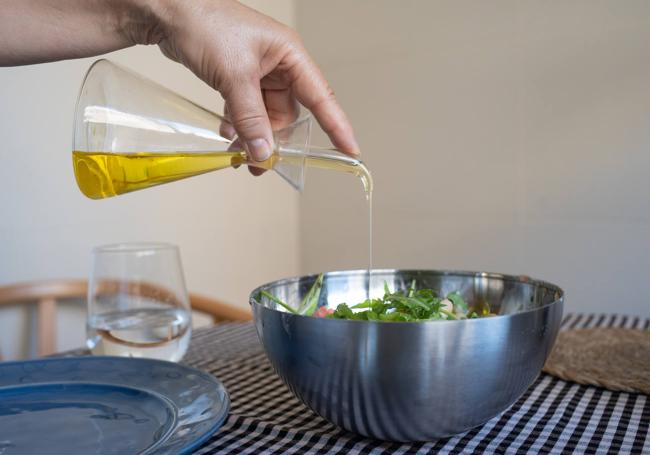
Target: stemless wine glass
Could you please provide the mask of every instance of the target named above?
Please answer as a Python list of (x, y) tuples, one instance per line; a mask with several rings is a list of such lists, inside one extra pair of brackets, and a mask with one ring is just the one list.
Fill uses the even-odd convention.
[(188, 295), (185, 285), (179, 251), (175, 245), (160, 243), (129, 243), (96, 247), (93, 251), (93, 261), (89, 284), (88, 295), (87, 345), (93, 354), (153, 358), (162, 360), (179, 361), (184, 355), (188, 347), (191, 334), (191, 314)]

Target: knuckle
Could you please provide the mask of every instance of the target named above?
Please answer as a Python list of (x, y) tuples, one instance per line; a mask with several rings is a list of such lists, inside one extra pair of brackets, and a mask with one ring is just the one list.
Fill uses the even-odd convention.
[(289, 27), (285, 26), (285, 28), (284, 32), (287, 40), (291, 43), (298, 46), (302, 47), (303, 41), (301, 35), (295, 30)]
[(317, 108), (332, 102), (336, 100), (336, 96), (334, 91), (328, 84), (322, 94), (322, 95), (317, 98), (316, 99), (313, 104), (314, 108)]
[(238, 131), (241, 134), (245, 135), (249, 133), (254, 131), (258, 131), (263, 125), (266, 119), (264, 115), (260, 113), (245, 113), (233, 119), (234, 126)]
[(257, 64), (245, 61), (235, 62), (228, 67), (232, 68), (225, 72), (224, 77), (220, 80), (219, 90), (224, 96), (228, 96), (241, 87), (252, 83), (256, 83), (260, 80), (259, 67)]
[(252, 80), (259, 79), (259, 63), (246, 59), (239, 61), (238, 62), (234, 56), (235, 61), (233, 64), (234, 70), (233, 68), (232, 74), (236, 80), (243, 81), (248, 81)]
[(336, 99), (336, 95), (335, 92), (331, 86), (327, 85), (325, 89), (325, 93), (324, 98), (325, 98), (331, 101)]
[(301, 35), (293, 29), (287, 26), (282, 25), (282, 29), (276, 34), (275, 39), (278, 49), (282, 49), (282, 53), (285, 58), (290, 58), (296, 60), (301, 60), (306, 56), (306, 52)]

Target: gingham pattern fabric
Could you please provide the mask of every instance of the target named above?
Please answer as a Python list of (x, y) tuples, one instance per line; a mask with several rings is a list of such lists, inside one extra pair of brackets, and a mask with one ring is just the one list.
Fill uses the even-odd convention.
[[(185, 363), (213, 374), (223, 382), (229, 392), (232, 403), (228, 421), (195, 454), (387, 454), (426, 454), (430, 453), (453, 454), (485, 453), (508, 454), (606, 454), (613, 453), (650, 454), (650, 397), (642, 394), (612, 392), (601, 388), (575, 384), (542, 374), (520, 399), (509, 409), (480, 427), (455, 437), (428, 443), (406, 444), (391, 443), (363, 438), (336, 428), (312, 412), (291, 394), (275, 373), (267, 360), (251, 323), (231, 323), (195, 332)], [(650, 330), (650, 320), (618, 315), (568, 315), (563, 322), (563, 329), (582, 327), (623, 327)]]

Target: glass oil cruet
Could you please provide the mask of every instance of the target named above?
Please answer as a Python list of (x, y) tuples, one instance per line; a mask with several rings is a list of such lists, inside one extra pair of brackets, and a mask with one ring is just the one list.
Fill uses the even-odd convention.
[(164, 87), (103, 58), (95, 62), (88, 71), (82, 85), (75, 110), (73, 157), (75, 177), (82, 193), (92, 199), (106, 198), (221, 169), (247, 164), (273, 170), (295, 188), (301, 191), (304, 185), (304, 170), (306, 165), (352, 173), (361, 178), (366, 192), (371, 191), (372, 183), (369, 172), (362, 162), (331, 149), (310, 147), (311, 118), (307, 116), (300, 118), (283, 130), (274, 132), (275, 150), (270, 158), (262, 162), (251, 162), (236, 138), (228, 139), (219, 134), (221, 123), (226, 121), (223, 117), (192, 102)]

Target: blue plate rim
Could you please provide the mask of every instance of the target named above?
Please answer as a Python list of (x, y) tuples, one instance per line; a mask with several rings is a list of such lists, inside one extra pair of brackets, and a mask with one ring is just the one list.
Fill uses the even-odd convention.
[[(186, 455), (197, 449), (221, 428), (230, 415), (231, 403), (228, 391), (223, 383), (213, 375), (186, 364), (156, 359), (137, 357), (82, 355), (78, 356), (59, 356), (43, 358), (22, 360), (0, 361), (0, 369), (4, 366), (13, 366), (31, 364), (41, 364), (57, 362), (92, 360), (100, 361), (104, 359), (112, 361), (145, 363), (172, 366), (190, 372), (223, 389), (224, 395), (224, 410), (220, 418), (200, 436), (182, 448), (178, 455)], [(26, 384), (16, 384), (0, 386), (0, 390), (30, 385), (63, 384), (67, 383), (74, 384), (105, 384), (116, 385), (110, 381), (103, 382), (99, 381), (52, 381), (50, 382), (37, 382)], [(146, 449), (141, 455), (151, 454), (160, 449), (174, 432), (176, 428), (174, 427), (157, 444)], [(129, 385), (128, 387), (135, 390), (140, 390), (157, 396), (174, 405), (173, 401), (159, 392)], [(173, 425), (177, 424), (177, 415)]]

